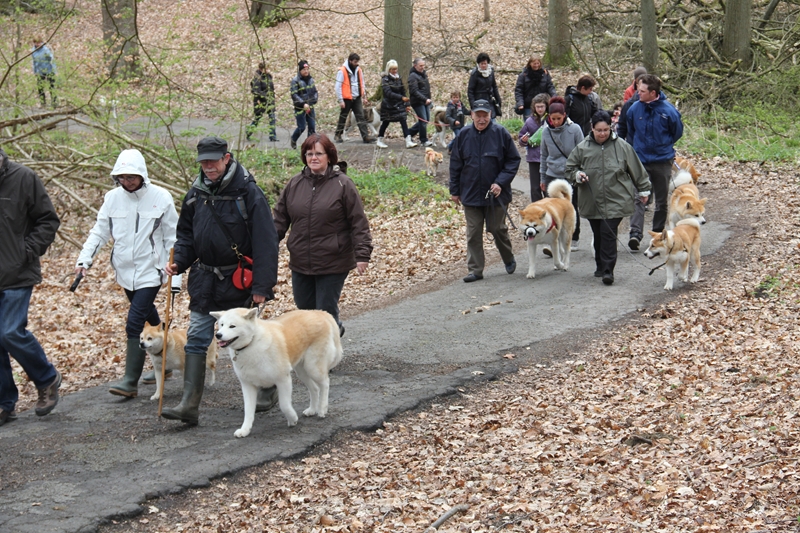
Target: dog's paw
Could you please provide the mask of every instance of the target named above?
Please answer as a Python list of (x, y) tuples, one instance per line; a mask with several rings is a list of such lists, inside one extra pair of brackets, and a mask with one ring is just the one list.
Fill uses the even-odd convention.
[(287, 416), (287, 421), (288, 427), (293, 427), (297, 424), (298, 420), (298, 418), (296, 414), (292, 415), (294, 416)]
[(150, 397), (150, 399), (151, 401), (160, 399), (159, 398), (159, 394), (157, 393), (156, 393)]
[(313, 416), (317, 414), (315, 409), (314, 409), (310, 407), (303, 411), (303, 415), (307, 417), (309, 417)]
[(237, 438), (242, 438), (247, 437), (250, 433), (250, 429), (240, 428), (241, 429), (235, 431), (234, 436)]
[(531, 272), (528, 272), (528, 274), (526, 276), (527, 279), (535, 279), (535, 273)]

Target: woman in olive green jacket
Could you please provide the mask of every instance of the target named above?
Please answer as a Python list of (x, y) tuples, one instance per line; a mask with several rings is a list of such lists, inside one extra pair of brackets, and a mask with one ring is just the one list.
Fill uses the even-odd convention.
[(597, 111), (591, 119), (592, 131), (569, 155), (566, 166), (566, 178), (579, 190), (578, 199), (581, 216), (589, 220), (593, 232), (596, 267), (595, 277), (602, 277), (603, 284), (610, 285), (614, 283), (614, 269), (617, 258), (617, 230), (622, 218), (631, 216), (634, 212), (634, 205), (636, 194), (646, 198), (650, 194), (651, 186), (648, 175), (638, 157), (631, 146), (611, 131), (611, 119), (607, 111)]

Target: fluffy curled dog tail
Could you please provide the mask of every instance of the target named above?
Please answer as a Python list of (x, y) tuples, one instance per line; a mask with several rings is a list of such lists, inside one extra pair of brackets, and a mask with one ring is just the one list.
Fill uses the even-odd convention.
[(687, 170), (684, 169), (680, 169), (672, 175), (669, 181), (669, 195), (678, 187), (685, 184), (694, 183), (691, 173)]
[(697, 219), (693, 218), (688, 218), (690, 219), (683, 219), (677, 222), (675, 226), (684, 225), (691, 225), (697, 228), (698, 229), (700, 229), (700, 224)]
[(560, 198), (565, 199), (571, 202), (573, 191), (572, 187), (565, 179), (556, 179), (549, 184), (547, 188), (547, 193), (550, 198)]

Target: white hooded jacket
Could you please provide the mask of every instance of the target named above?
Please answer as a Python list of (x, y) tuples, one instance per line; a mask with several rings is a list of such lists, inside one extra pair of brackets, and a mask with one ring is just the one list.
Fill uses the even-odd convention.
[[(129, 290), (158, 286), (166, 282), (168, 276), (163, 270), (169, 259), (169, 252), (176, 240), (176, 231), (178, 216), (171, 194), (164, 189), (150, 183), (144, 158), (138, 150), (130, 149), (121, 152), (111, 173), (112, 179), (119, 186), (107, 193), (98, 214), (96, 223), (90, 232), (77, 261), (77, 267), (90, 268), (97, 253), (110, 239), (114, 240), (111, 261), (116, 274), (116, 281), (123, 288)], [(143, 183), (141, 188), (133, 192), (126, 191), (119, 183), (117, 175), (142, 175)], [(181, 282), (173, 277), (173, 286)]]

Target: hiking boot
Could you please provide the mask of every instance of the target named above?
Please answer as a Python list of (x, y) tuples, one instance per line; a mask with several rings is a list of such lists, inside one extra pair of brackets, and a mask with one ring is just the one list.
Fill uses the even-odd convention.
[(509, 263), (505, 265), (506, 272), (509, 274), (513, 274), (515, 272), (516, 268), (517, 265), (515, 260), (513, 260)]
[(434, 145), (433, 141), (429, 140), (427, 141), (425, 141), (423, 145), (425, 147), (433, 147)]
[(138, 396), (138, 382), (141, 376), (146, 356), (145, 350), (140, 347), (138, 338), (132, 338), (127, 340), (126, 350), (125, 373), (122, 380), (109, 388), (109, 392), (112, 394), (129, 398), (134, 398)]
[(605, 285), (609, 286), (613, 284), (614, 282), (614, 277), (612, 273), (607, 272), (603, 274), (602, 281)]
[(405, 147), (408, 148), (413, 148), (417, 146), (418, 146), (418, 144), (414, 142), (411, 136), (412, 135), (409, 135), (405, 137)]
[(53, 381), (45, 387), (37, 389), (38, 395), (38, 399), (35, 406), (35, 413), (39, 416), (44, 416), (50, 413), (58, 403), (59, 399), (58, 391), (62, 381), (62, 375), (57, 370), (57, 374)]
[(17, 414), (15, 410), (10, 411), (0, 410), (0, 426), (12, 421), (16, 420)]
[(258, 392), (255, 412), (265, 412), (270, 410), (278, 403), (279, 399), (276, 385), (265, 389), (261, 387)]
[(344, 328), (343, 324), (339, 324), (339, 328), (340, 338), (344, 336), (345, 330), (345, 326)]
[(269, 140), (271, 142), (279, 142), (279, 139), (276, 137), (270, 137)]
[(335, 134), (334, 138), (334, 142), (337, 143), (342, 143), (344, 142), (341, 134)]
[(371, 144), (376, 142), (377, 140), (377, 138), (370, 135), (367, 135), (369, 136), (363, 138), (363, 143), (366, 144)]
[(550, 245), (545, 245), (542, 250), (543, 254), (548, 257), (553, 257), (552, 252), (549, 246)]
[(293, 139), (291, 140), (290, 141), (290, 145), (292, 149), (296, 149), (297, 147), (297, 141)]
[(594, 277), (598, 277), (598, 278), (603, 276), (603, 271), (601, 270), (596, 270), (594, 273)]
[(465, 283), (469, 283), (484, 279), (483, 278), (483, 276), (478, 274), (470, 273), (470, 274), (464, 277), (463, 280)]
[(640, 246), (640, 238), (638, 238), (634, 236), (631, 236), (629, 240), (628, 245), (631, 251), (638, 251)]
[(162, 410), (161, 415), (163, 418), (171, 420), (178, 420), (190, 426), (194, 426), (198, 425), (199, 415), (199, 405), (203, 394), (206, 370), (206, 354), (188, 354), (187, 352), (185, 361), (184, 378), (184, 389), (181, 401), (175, 408), (167, 408)]
[[(157, 383), (155, 374), (155, 370), (150, 371), (142, 376), (141, 381), (142, 384), (151, 385)], [(165, 370), (165, 379), (171, 379), (173, 375), (173, 371), (170, 369)]]

